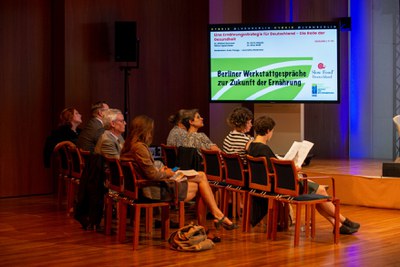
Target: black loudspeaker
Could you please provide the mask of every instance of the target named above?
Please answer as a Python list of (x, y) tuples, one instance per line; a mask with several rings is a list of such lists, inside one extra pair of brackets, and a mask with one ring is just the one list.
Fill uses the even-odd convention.
[(383, 163), (382, 168), (382, 176), (389, 177), (400, 177), (400, 163)]
[(137, 59), (137, 47), (136, 26), (136, 22), (128, 21), (115, 21), (115, 62), (135, 62)]

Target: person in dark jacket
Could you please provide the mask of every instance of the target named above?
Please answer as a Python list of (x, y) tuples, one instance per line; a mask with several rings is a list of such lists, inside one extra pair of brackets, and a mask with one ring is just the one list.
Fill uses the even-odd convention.
[(78, 110), (73, 107), (67, 107), (61, 112), (60, 116), (60, 120), (57, 129), (53, 130), (51, 134), (46, 139), (43, 154), (43, 158), (45, 167), (49, 168), (51, 164), (51, 156), (55, 146), (60, 142), (65, 141), (70, 141), (76, 144), (79, 135), (81, 131), (78, 127), (82, 122), (82, 117)]
[(77, 142), (77, 146), (83, 150), (93, 152), (99, 138), (105, 131), (103, 124), (102, 118), (103, 116), (103, 112), (109, 109), (108, 104), (102, 101), (96, 103), (92, 105), (91, 110), (92, 118), (88, 122), (80, 134)]

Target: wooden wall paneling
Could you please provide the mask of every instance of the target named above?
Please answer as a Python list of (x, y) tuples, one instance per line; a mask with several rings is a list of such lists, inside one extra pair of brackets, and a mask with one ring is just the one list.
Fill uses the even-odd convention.
[(289, 22), (288, 14), (289, 6), (289, 0), (273, 1), (275, 0), (257, 0), (253, 1), (242, 1), (243, 6), (242, 10), (243, 14), (243, 23), (258, 23), (279, 22)]
[(65, 69), (66, 105), (73, 105), (77, 107), (83, 115), (83, 120), (85, 124), (90, 118), (90, 107), (92, 103), (99, 101), (106, 101), (113, 108), (117, 108), (124, 111), (124, 78), (123, 73), (119, 68), (121, 64), (114, 61), (114, 22), (119, 20), (136, 21), (137, 1), (129, 1), (127, 0), (111, 2), (106, 0), (94, 1), (83, 1), (75, 0), (66, 2), (65, 13)]
[(140, 67), (132, 78), (134, 85), (131, 89), (131, 111), (133, 115), (145, 114), (155, 119), (155, 134), (153, 144), (159, 144), (165, 141), (171, 126), (167, 120), (169, 115), (173, 114), (180, 108), (199, 108), (202, 115), (205, 119), (205, 126), (202, 130), (208, 134), (208, 121), (209, 116), (208, 101), (208, 82), (207, 78), (208, 62), (207, 39), (208, 11), (208, 1), (199, 1), (193, 2), (181, 0), (172, 2), (168, 1), (141, 1), (138, 23), (138, 35), (140, 39)]
[(51, 36), (51, 15), (50, 0), (30, 1), (14, 1), (8, 0), (0, 2), (0, 35), (2, 39), (0, 50), (2, 61), (0, 68), (1, 77), (0, 82), (0, 96), (3, 107), (1, 118), (0, 155), (0, 197), (40, 194), (52, 192), (51, 178), (43, 167), (42, 154), (44, 140), (51, 126)]
[[(349, 154), (349, 107), (348, 92), (349, 88), (348, 83), (348, 33), (343, 31), (340, 35), (341, 40), (340, 51), (340, 85), (341, 89), (340, 104), (305, 104), (304, 111), (304, 117), (305, 139), (314, 142), (313, 153), (319, 157), (326, 158), (348, 158)], [(293, 0), (293, 13), (294, 21), (335, 21), (342, 17), (347, 17), (348, 11), (348, 0), (331, 0), (327, 1), (309, 0)]]
[(132, 70), (129, 77), (130, 95), (130, 118), (139, 114), (147, 114), (155, 119), (157, 132), (154, 140), (156, 144), (164, 141), (171, 126), (167, 122), (168, 116), (180, 108), (187, 107), (196, 107), (200, 108), (204, 117), (208, 116), (207, 84), (206, 73), (208, 66), (207, 56), (206, 29), (208, 22), (208, 3), (188, 3), (182, 0), (178, 2), (158, 1), (120, 1), (114, 4), (107, 1), (66, 1), (65, 22), (65, 77), (66, 104), (75, 105), (83, 113), (85, 122), (89, 117), (89, 107), (92, 102), (99, 100), (106, 100), (113, 107), (123, 109), (123, 73), (118, 69), (122, 64), (114, 62), (113, 52), (114, 20), (130, 20), (137, 21), (137, 30), (140, 41), (140, 68)]

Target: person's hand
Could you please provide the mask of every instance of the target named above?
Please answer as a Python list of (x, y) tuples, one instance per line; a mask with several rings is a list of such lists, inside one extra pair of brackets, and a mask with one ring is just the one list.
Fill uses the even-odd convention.
[(164, 171), (167, 175), (169, 177), (173, 176), (175, 173), (176, 172), (172, 171), (172, 169), (166, 167)]

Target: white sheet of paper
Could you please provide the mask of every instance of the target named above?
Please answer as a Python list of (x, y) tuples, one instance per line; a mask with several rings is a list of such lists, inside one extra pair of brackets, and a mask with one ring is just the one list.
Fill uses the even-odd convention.
[(293, 160), (296, 166), (301, 167), (308, 154), (312, 147), (315, 144), (306, 140), (301, 141), (303, 142), (294, 141), (291, 147), (284, 157), (285, 160)]

